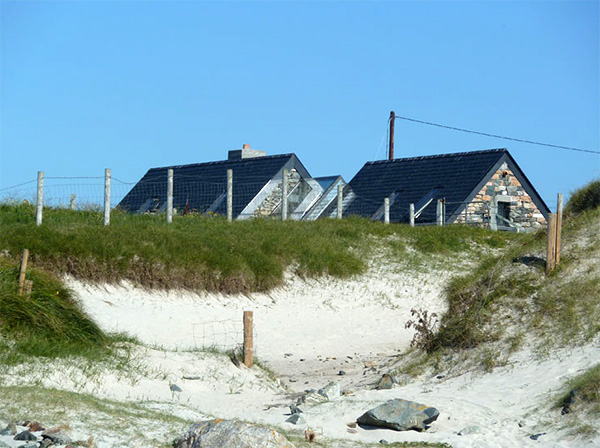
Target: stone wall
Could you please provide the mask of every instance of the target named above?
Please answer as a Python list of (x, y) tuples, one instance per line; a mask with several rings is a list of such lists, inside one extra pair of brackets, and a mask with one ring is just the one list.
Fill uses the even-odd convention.
[[(466, 216), (468, 224), (478, 224), (482, 225), (489, 222), (490, 209), (493, 203), (492, 199), (496, 197), (498, 202), (505, 202), (509, 204), (510, 210), (509, 219), (524, 231), (531, 231), (546, 225), (546, 220), (541, 212), (527, 193), (512, 171), (508, 167), (505, 162), (496, 172), (489, 181), (466, 207)], [(465, 211), (456, 219), (454, 223), (465, 223)]]

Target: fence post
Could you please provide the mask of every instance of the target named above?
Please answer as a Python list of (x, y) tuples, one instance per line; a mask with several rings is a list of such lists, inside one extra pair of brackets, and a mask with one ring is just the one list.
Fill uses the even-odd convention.
[(24, 249), (23, 252), (19, 278), (19, 296), (22, 296), (24, 291), (26, 273), (28, 261), (29, 253), (28, 249)]
[(338, 185), (337, 190), (337, 219), (342, 219), (343, 215), (343, 190), (344, 186), (342, 185)]
[(166, 211), (167, 223), (172, 223), (173, 213), (173, 173), (174, 173), (173, 169), (168, 169), (167, 176), (167, 207)]
[(556, 264), (556, 213), (549, 213), (548, 226), (547, 255), (546, 270), (547, 275), (555, 268)]
[(560, 263), (561, 241), (562, 220), (563, 208), (563, 194), (559, 193), (557, 197), (557, 219), (556, 226), (555, 261), (557, 267)]
[(388, 197), (384, 198), (384, 222), (385, 224), (389, 224), (390, 222), (390, 199), (391, 198)]
[(70, 209), (72, 210), (76, 210), (76, 196), (75, 194), (71, 194), (70, 199)]
[(227, 173), (227, 218), (228, 222), (232, 222), (233, 218), (233, 170), (228, 168)]
[(444, 225), (443, 224), (442, 207), (442, 200), (440, 199), (437, 200), (436, 217), (437, 225), (440, 226)]
[(107, 226), (110, 224), (110, 207), (111, 185), (111, 169), (107, 168), (105, 171), (104, 199), (104, 225)]
[(43, 204), (43, 193), (44, 175), (44, 171), (38, 171), (37, 186), (37, 191), (36, 214), (36, 225), (39, 226), (42, 224)]
[(282, 221), (287, 221), (288, 209), (288, 170), (284, 168), (282, 178), (282, 208), (281, 215)]
[(253, 366), (253, 311), (244, 311), (243, 315), (244, 337), (243, 347), (244, 355), (244, 365), (249, 368)]

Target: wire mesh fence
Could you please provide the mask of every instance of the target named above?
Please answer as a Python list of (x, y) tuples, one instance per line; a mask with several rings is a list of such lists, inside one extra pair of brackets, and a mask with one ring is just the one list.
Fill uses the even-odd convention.
[[(79, 211), (93, 211), (109, 213), (116, 210), (137, 214), (159, 215), (171, 210), (174, 216), (232, 217), (231, 219), (247, 219), (255, 217), (271, 217), (281, 219), (306, 220), (360, 216), (376, 221), (404, 223), (418, 225), (443, 225), (454, 224), (491, 227), (492, 215), (491, 204), (482, 201), (462, 202), (446, 202), (442, 199), (432, 197), (420, 204), (412, 204), (414, 210), (412, 216), (409, 205), (400, 193), (394, 193), (385, 198), (364, 197), (356, 194), (348, 184), (338, 190), (330, 189), (327, 193), (311, 179), (303, 179), (293, 170), (267, 180), (245, 176), (245, 182), (236, 182), (235, 173), (231, 173), (232, 181), (225, 175), (215, 179), (203, 179), (193, 175), (179, 174), (169, 179), (168, 169), (156, 171), (137, 182), (127, 182), (111, 176), (108, 169), (104, 177), (44, 177), (42, 187), (36, 179), (0, 190), (0, 200), (4, 203), (22, 203), (37, 204), (39, 209), (67, 209)], [(38, 200), (40, 191), (43, 192), (43, 205)], [(105, 225), (110, 220), (105, 216)]]
[[(233, 350), (242, 352), (244, 344), (244, 329), (242, 320), (229, 319), (213, 321), (197, 322), (192, 324), (192, 333), (194, 348), (204, 350), (216, 350), (220, 352), (229, 352)], [(253, 350), (255, 356), (258, 353), (257, 346), (256, 326), (252, 324), (253, 342)]]

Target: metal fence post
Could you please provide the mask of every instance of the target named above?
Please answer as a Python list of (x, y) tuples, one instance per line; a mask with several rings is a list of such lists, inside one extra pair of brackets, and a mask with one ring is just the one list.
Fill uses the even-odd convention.
[(111, 181), (111, 169), (107, 168), (105, 171), (104, 199), (104, 225), (107, 226), (110, 224), (110, 211)]
[(437, 224), (438, 226), (442, 226), (443, 224), (442, 200), (440, 199), (437, 200), (436, 218)]
[(174, 173), (173, 169), (168, 169), (167, 176), (167, 207), (166, 211), (167, 223), (172, 223), (173, 213), (173, 177)]
[(388, 197), (384, 198), (384, 222), (385, 224), (389, 224), (390, 222), (390, 199), (391, 198)]
[(344, 186), (342, 185), (338, 185), (337, 190), (337, 219), (342, 219), (343, 215), (343, 190)]
[(409, 207), (409, 212), (410, 226), (413, 227), (415, 226), (415, 210), (414, 203), (411, 203)]
[(227, 173), (227, 218), (228, 222), (232, 222), (233, 218), (233, 170), (228, 168)]
[(284, 168), (282, 178), (282, 203), (281, 201), (282, 206), (281, 215), (282, 221), (287, 221), (288, 209), (288, 170)]
[(72, 210), (76, 210), (76, 194), (71, 194), (70, 199), (70, 209)]
[(39, 226), (42, 224), (43, 204), (43, 193), (44, 175), (44, 171), (38, 171), (37, 186), (37, 190), (36, 213), (36, 225)]

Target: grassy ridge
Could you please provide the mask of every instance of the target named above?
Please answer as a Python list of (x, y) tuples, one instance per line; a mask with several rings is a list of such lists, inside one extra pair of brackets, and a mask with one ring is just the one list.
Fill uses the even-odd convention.
[(102, 214), (95, 211), (45, 210), (43, 226), (35, 226), (35, 207), (24, 204), (0, 204), (0, 249), (16, 263), (24, 247), (29, 248), (34, 264), (58, 275), (69, 274), (88, 281), (114, 282), (128, 280), (150, 288), (181, 288), (227, 292), (265, 291), (282, 284), (284, 271), (290, 267), (301, 276), (331, 275), (338, 277), (347, 277), (363, 272), (374, 250), (384, 250), (393, 257), (406, 257), (406, 248), (411, 247), (420, 254), (456, 253), (467, 249), (475, 243), (492, 247), (501, 247), (512, 239), (512, 235), (459, 226), (416, 228), (400, 225), (389, 225), (358, 218), (309, 222), (281, 221), (269, 219), (255, 219), (230, 223), (221, 217), (211, 218), (198, 216), (176, 217), (171, 225), (166, 224), (163, 216), (135, 215), (116, 212), (112, 214), (110, 226), (104, 227)]

